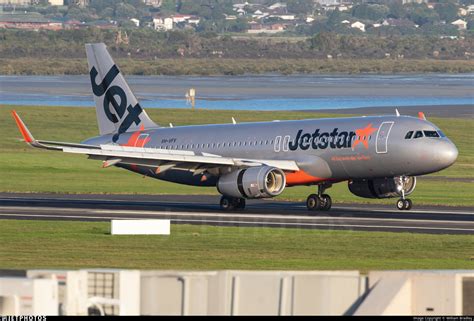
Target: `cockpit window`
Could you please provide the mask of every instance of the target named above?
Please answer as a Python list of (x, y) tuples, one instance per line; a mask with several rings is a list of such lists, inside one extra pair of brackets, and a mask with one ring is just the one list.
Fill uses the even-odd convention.
[(413, 131), (410, 131), (406, 134), (405, 139), (411, 139), (413, 134)]
[(440, 137), (446, 137), (446, 135), (440, 130), (438, 130), (438, 135), (439, 133)]
[(421, 131), (416, 131), (414, 138), (416, 139), (417, 138), (423, 137), (423, 132)]
[(424, 133), (425, 137), (439, 138), (441, 136), (435, 131), (426, 131), (425, 129)]

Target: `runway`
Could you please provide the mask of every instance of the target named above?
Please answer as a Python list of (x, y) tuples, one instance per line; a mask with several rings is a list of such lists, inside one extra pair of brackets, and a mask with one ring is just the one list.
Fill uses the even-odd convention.
[(56, 220), (105, 221), (116, 219), (156, 218), (171, 219), (172, 224), (193, 224), (200, 225), (287, 228), (321, 229), (328, 230), (353, 230), (448, 234), (474, 234), (474, 208), (427, 207), (417, 206), (411, 211), (398, 211), (395, 206), (367, 205), (336, 205), (328, 212), (309, 213), (303, 203), (271, 200), (247, 200), (247, 207), (244, 211), (222, 212), (218, 206), (219, 196), (189, 195), (62, 195), (56, 194), (20, 194), (0, 193), (0, 219)]

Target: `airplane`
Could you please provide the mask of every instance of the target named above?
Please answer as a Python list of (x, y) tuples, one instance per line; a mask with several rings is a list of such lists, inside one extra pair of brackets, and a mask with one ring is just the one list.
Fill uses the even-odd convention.
[(34, 147), (71, 153), (88, 155), (90, 159), (101, 160), (104, 168), (115, 166), (146, 176), (175, 183), (199, 186), (215, 186), (221, 195), (220, 208), (225, 211), (244, 209), (246, 199), (272, 198), (279, 195), (287, 188), (300, 185), (317, 186), (317, 191), (307, 197), (306, 206), (313, 214), (331, 209), (332, 199), (326, 192), (334, 183), (347, 182), (350, 192), (362, 198), (397, 198), (396, 207), (400, 210), (412, 209), (412, 201), (406, 197), (415, 191), (417, 176), (437, 172), (450, 166), (457, 160), (458, 149), (441, 130), (419, 113), (419, 117), (395, 115), (239, 123), (234, 122), (227, 124), (160, 127), (151, 120), (134, 95), (103, 43), (85, 44), (100, 136), (87, 139), (81, 143), (77, 143), (36, 140), (14, 110), (12, 114), (25, 141)]

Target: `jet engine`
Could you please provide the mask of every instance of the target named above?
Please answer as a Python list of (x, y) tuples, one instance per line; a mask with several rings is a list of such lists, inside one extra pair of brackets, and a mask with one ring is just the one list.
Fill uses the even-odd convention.
[(354, 195), (365, 198), (384, 198), (401, 197), (404, 191), (405, 196), (410, 194), (414, 191), (416, 184), (416, 177), (395, 177), (391, 178), (386, 178), (366, 179), (349, 181), (348, 185), (349, 189)]
[(240, 198), (247, 198), (251, 199), (258, 198), (268, 198), (276, 196), (282, 193), (286, 185), (286, 176), (282, 170), (274, 167), (266, 166), (258, 166), (256, 167), (251, 167), (234, 171), (220, 177), (217, 183), (217, 189), (222, 195)]

